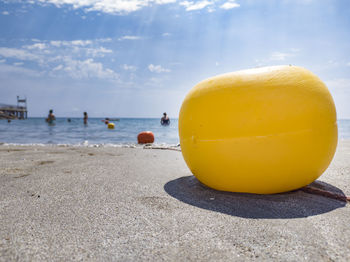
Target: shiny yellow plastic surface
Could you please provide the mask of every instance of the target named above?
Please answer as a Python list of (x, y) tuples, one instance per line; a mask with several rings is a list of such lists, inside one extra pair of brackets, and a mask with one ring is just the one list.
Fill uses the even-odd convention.
[(108, 123), (108, 129), (114, 129), (115, 126), (114, 123)]
[(315, 180), (326, 170), (334, 155), (337, 144), (337, 127), (335, 106), (332, 98), (326, 86), (318, 77), (306, 69), (294, 66), (275, 66), (234, 72), (207, 79), (196, 85), (188, 94), (183, 102), (179, 117), (179, 130), (180, 142), (183, 156), (192, 173), (204, 184), (214, 189), (226, 191), (265, 194), (284, 192), (296, 189), (307, 185)]

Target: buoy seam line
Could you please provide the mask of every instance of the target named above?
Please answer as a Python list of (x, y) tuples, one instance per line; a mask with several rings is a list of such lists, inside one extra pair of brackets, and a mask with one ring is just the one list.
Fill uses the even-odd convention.
[(230, 138), (216, 139), (199, 139), (194, 135), (187, 139), (183, 139), (186, 141), (187, 140), (191, 140), (196, 139), (197, 141), (204, 142), (213, 142), (217, 141), (238, 140), (242, 139), (261, 138), (265, 138), (277, 136), (282, 136), (286, 135), (295, 134), (305, 133), (313, 131), (312, 129), (307, 129), (303, 130), (290, 132), (286, 132), (273, 134), (263, 135), (265, 136), (260, 135), (252, 136), (242, 136)]
[(317, 188), (312, 186), (306, 186), (300, 189), (300, 190), (306, 193), (308, 193), (322, 196), (338, 200), (345, 202), (350, 202), (350, 197), (345, 195), (340, 195), (342, 194), (335, 193)]

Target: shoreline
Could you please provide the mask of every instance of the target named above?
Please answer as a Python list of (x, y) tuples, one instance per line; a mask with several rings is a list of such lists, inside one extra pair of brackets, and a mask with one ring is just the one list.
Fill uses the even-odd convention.
[(71, 144), (55, 144), (33, 143), (28, 143), (24, 144), (14, 143), (0, 142), (0, 148), (1, 146), (8, 147), (37, 147), (35, 146), (42, 147), (76, 147), (97, 148), (101, 147), (122, 148), (136, 148), (145, 149), (174, 148), (180, 148), (180, 144), (179, 143), (175, 144), (159, 143), (143, 144), (139, 144), (134, 142), (126, 143), (110, 143), (102, 144), (104, 143), (96, 144), (83, 143)]
[[(20, 146), (27, 147), (35, 146), (46, 147), (44, 146), (53, 147), (92, 147), (90, 148), (99, 147), (109, 147), (132, 148), (141, 148), (141, 149), (145, 147), (155, 147), (155, 149), (158, 147), (180, 148), (180, 143), (171, 144), (167, 143), (156, 143), (158, 142), (147, 144), (138, 144), (137, 142), (109, 143), (103, 143), (89, 144), (87, 140), (86, 142), (88, 143), (77, 143), (75, 144), (61, 143), (18, 143), (4, 142), (0, 141), (0, 147), (3, 146), (17, 146), (22, 147)], [(340, 143), (350, 143), (350, 138), (339, 138), (338, 141), (338, 146), (339, 144)]]
[[(329, 260), (350, 261), (350, 205), (341, 201), (307, 193), (301, 190), (273, 195), (259, 195), (216, 191), (202, 186), (192, 175), (185, 163), (180, 152), (158, 148), (151, 150), (139, 150), (144, 148), (69, 146), (0, 145), (0, 261), (48, 260), (52, 261), (73, 260), (105, 260), (130, 261), (159, 260), (172, 261), (184, 260), (193, 261), (204, 260), (227, 261), (265, 260), (280, 261), (322, 261)], [(350, 196), (350, 140), (339, 140), (336, 154), (329, 168), (316, 182), (316, 187)]]

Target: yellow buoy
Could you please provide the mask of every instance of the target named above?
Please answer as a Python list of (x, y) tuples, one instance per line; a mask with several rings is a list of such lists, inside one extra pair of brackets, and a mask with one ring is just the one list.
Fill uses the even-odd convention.
[(108, 129), (114, 129), (115, 127), (114, 123), (108, 123)]
[(284, 192), (302, 187), (314, 181), (326, 170), (334, 155), (337, 144), (337, 127), (335, 106), (332, 98), (326, 86), (318, 77), (306, 69), (294, 66), (275, 66), (234, 72), (207, 79), (196, 85), (188, 94), (183, 102), (179, 117), (179, 130), (180, 142), (183, 156), (192, 173), (204, 184), (215, 189), (228, 191), (266, 194)]

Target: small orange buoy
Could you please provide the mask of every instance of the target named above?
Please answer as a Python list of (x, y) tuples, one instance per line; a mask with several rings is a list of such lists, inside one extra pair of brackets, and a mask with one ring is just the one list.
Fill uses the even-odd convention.
[(150, 131), (146, 131), (139, 133), (137, 139), (138, 139), (138, 143), (141, 144), (153, 143), (154, 141), (154, 134)]

